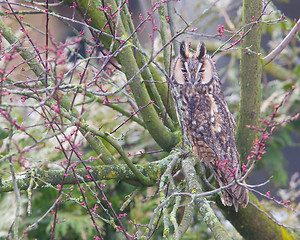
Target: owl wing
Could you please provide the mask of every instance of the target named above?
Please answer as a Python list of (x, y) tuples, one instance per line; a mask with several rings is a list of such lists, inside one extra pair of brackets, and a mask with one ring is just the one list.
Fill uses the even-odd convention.
[[(235, 176), (239, 179), (241, 175), (239, 167), (240, 164), (239, 157), (235, 142), (234, 124), (233, 119), (222, 94), (218, 95), (214, 94), (195, 94), (188, 103), (190, 111), (190, 122), (188, 125), (187, 132), (188, 138), (193, 148), (194, 154), (198, 155), (205, 165), (209, 167), (213, 170), (215, 176), (218, 181), (220, 186), (225, 186), (231, 183), (235, 180)], [(224, 205), (230, 206), (234, 204), (236, 211), (239, 203), (244, 207), (248, 204), (248, 193), (246, 189), (238, 185), (233, 185), (233, 186), (224, 190), (222, 200)]]

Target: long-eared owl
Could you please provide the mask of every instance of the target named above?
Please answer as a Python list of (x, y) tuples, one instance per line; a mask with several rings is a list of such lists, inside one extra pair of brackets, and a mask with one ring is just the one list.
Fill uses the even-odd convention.
[[(191, 54), (186, 44), (182, 42), (180, 48), (180, 54), (175, 60), (173, 72), (172, 81), (177, 90), (180, 99), (182, 103), (183, 127), (193, 151), (207, 167), (211, 168), (220, 186), (225, 186), (232, 183), (235, 179), (239, 179), (241, 176), (239, 155), (237, 151), (235, 140), (234, 121), (225, 101), (221, 82), (211, 59), (206, 53), (206, 46), (202, 43), (199, 44), (195, 54)], [(243, 208), (247, 206), (249, 197), (247, 189), (239, 185), (235, 184), (230, 187), (223, 190), (221, 199), (223, 204), (229, 206), (234, 206), (237, 212), (239, 203)]]

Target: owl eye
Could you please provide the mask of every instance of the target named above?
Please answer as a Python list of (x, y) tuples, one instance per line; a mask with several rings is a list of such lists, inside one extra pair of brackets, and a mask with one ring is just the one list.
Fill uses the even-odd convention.
[(199, 72), (203, 72), (201, 73), (205, 72), (205, 69), (204, 68), (199, 70), (201, 71)]
[(186, 74), (187, 70), (182, 68), (181, 70), (184, 74), (185, 72)]

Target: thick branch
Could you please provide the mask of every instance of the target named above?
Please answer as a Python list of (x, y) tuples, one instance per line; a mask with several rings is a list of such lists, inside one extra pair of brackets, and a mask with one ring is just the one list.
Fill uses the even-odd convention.
[[(137, 104), (137, 105), (141, 107), (146, 105), (149, 103), (150, 99), (141, 75), (136, 75), (139, 70), (136, 60), (133, 53), (132, 49), (127, 47), (122, 50), (118, 54), (117, 58), (122, 66), (126, 75), (128, 79), (130, 79), (135, 76), (135, 79), (130, 84), (131, 89)], [(165, 150), (169, 151), (178, 143), (179, 139), (176, 134), (169, 132), (162, 123), (157, 114), (155, 110), (153, 105), (150, 105), (146, 108), (141, 109), (141, 114), (149, 132), (156, 142)], [(126, 36), (124, 29), (123, 23), (120, 21), (117, 27), (117, 31), (120, 36)], [(108, 2), (110, 2), (113, 10), (116, 10), (117, 8), (113, 0)]]
[[(222, 211), (225, 217), (230, 220), (233, 225), (238, 231), (246, 240), (258, 239), (271, 240), (291, 240), (297, 238), (293, 235), (288, 233), (286, 229), (278, 225), (270, 219), (262, 212), (257, 210), (254, 206), (250, 204), (245, 208), (239, 208), (239, 212), (235, 212), (234, 208), (225, 207), (221, 202), (219, 198), (217, 201), (218, 206)], [(261, 209), (264, 210), (259, 201), (250, 191), (249, 196), (249, 200), (256, 205)]]
[(177, 239), (182, 239), (182, 238), (187, 230), (191, 224), (193, 219), (194, 213), (194, 204), (192, 204), (190, 203), (190, 199), (186, 198), (185, 203), (184, 211), (182, 219), (177, 232), (177, 235), (175, 235)]
[[(250, 47), (252, 53), (241, 54), (240, 69), (240, 84), (241, 88), (240, 93), (241, 95), (237, 136), (237, 146), (242, 160), (245, 161), (252, 147), (254, 141), (256, 137), (256, 133), (245, 127), (247, 125), (256, 126), (260, 115), (261, 89), (261, 79), (262, 63), (259, 56), (261, 39), (261, 24), (257, 23), (244, 39), (241, 45), (243, 49)], [(245, 239), (293, 239), (284, 228), (277, 226), (275, 223), (254, 207), (249, 204), (246, 208), (240, 208), (236, 214), (234, 208), (224, 207), (222, 203), (219, 201), (218, 205), (224, 212), (225, 217), (230, 220), (230, 221)], [(250, 22), (253, 18), (256, 19), (262, 14), (262, 1), (243, 0), (243, 26)], [(260, 204), (256, 197), (250, 193), (250, 201), (260, 206)]]
[[(163, 96), (168, 92), (167, 89), (161, 92), (159, 86), (161, 85), (166, 86), (166, 84), (162, 84), (162, 80), (160, 74), (159, 76), (154, 68), (153, 74), (152, 76), (151, 65), (148, 65), (145, 69), (141, 74), (143, 79), (146, 83), (147, 90), (151, 99), (155, 101), (155, 105), (157, 105), (156, 111), (163, 116), (165, 116), (164, 123), (171, 131), (175, 131), (173, 123), (169, 118), (168, 114), (172, 117), (173, 116), (166, 110), (170, 109), (165, 107), (171, 104), (165, 104)], [(130, 32), (135, 32), (135, 30), (132, 20), (131, 15), (127, 7), (124, 7), (125, 13), (122, 10), (121, 14), (123, 21), (124, 26), (128, 26)], [(147, 65), (147, 61), (146, 57), (139, 51), (135, 50), (136, 58), (137, 63), (139, 68), (141, 68), (145, 65)], [(137, 34), (135, 33), (133, 37), (134, 37), (135, 46), (138, 48), (137, 50), (141, 49), (141, 46), (139, 42)], [(169, 102), (173, 102), (171, 98)]]
[[(110, 165), (92, 166), (90, 172), (94, 177), (96, 181), (117, 179), (118, 180), (124, 180), (132, 182), (138, 182), (138, 179), (134, 173), (130, 169), (126, 164), (119, 164), (117, 165)], [(152, 180), (151, 182), (155, 184), (157, 181), (166, 170), (172, 158), (178, 153), (174, 152), (172, 155), (172, 153), (167, 157), (159, 161), (153, 162), (148, 164), (140, 165), (134, 165), (143, 175)], [(39, 188), (47, 184), (54, 185), (61, 184), (64, 177), (65, 171), (63, 170), (53, 170), (47, 171), (40, 169), (38, 169), (35, 175), (35, 181), (38, 183), (37, 187)], [(25, 190), (28, 189), (31, 180), (30, 175), (25, 178), (17, 179), (18, 188), (21, 190)], [(0, 192), (6, 192), (13, 191), (13, 182), (10, 180), (0, 181)], [(87, 169), (83, 168), (75, 168), (75, 173), (84, 178), (86, 182), (92, 182), (91, 178), (86, 178), (86, 176), (89, 176)], [(72, 174), (65, 177), (64, 184), (76, 184), (76, 180)]]
[[(197, 207), (200, 214), (205, 222), (212, 232), (216, 240), (223, 240), (230, 239), (229, 235), (228, 234), (223, 226), (219, 221), (217, 217), (214, 213), (210, 206), (208, 201), (204, 198), (195, 198), (194, 201)], [(196, 173), (195, 169), (193, 165), (193, 160), (190, 158), (186, 158), (186, 159), (182, 161), (182, 166), (186, 181), (187, 181), (188, 188), (189, 192), (194, 193), (201, 193), (202, 191), (201, 187), (198, 181), (197, 182), (198, 177)]]
[[(120, 42), (114, 39), (113, 46), (114, 55), (120, 63), (125, 74), (128, 80), (133, 79), (129, 84), (137, 104), (140, 107), (146, 106), (151, 101), (142, 78), (140, 74), (137, 74), (139, 70), (134, 54), (130, 46), (126, 46), (120, 49)], [(179, 135), (169, 132), (160, 119), (153, 105), (150, 105), (140, 110), (141, 114), (147, 129), (155, 141), (165, 150), (170, 151), (179, 141)], [(102, 29), (107, 22), (107, 21), (102, 12), (96, 9), (96, 1), (89, 1), (79, 0), (78, 2), (87, 19), (92, 18), (90, 25), (98, 29)], [(125, 40), (124, 45), (130, 36), (125, 31), (123, 23), (121, 19), (119, 19), (118, 24), (115, 26), (117, 35)], [(105, 34), (100, 36), (101, 41), (107, 49), (111, 48), (112, 39), (109, 40)], [(118, 10), (114, 0), (109, 0), (105, 3), (109, 3), (112, 11)], [(73, 1), (65, 1), (66, 4), (73, 4)]]
[[(250, 47), (252, 51), (246, 54), (242, 53), (241, 55), (240, 68), (240, 104), (238, 125), (237, 134), (237, 147), (242, 161), (246, 161), (246, 160), (256, 136), (256, 132), (247, 128), (246, 125), (257, 126), (257, 120), (260, 115), (261, 91), (261, 80), (262, 66), (259, 55), (260, 51), (261, 35), (261, 24), (257, 23), (244, 39), (244, 42), (240, 43), (243, 49)], [(262, 10), (262, 1), (243, 0), (243, 25), (249, 24), (253, 18), (257, 19), (260, 15)]]

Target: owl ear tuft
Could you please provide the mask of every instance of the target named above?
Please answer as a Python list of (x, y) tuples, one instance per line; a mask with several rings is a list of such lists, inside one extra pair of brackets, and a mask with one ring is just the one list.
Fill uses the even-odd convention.
[(206, 53), (206, 48), (204, 43), (202, 42), (200, 42), (197, 47), (195, 57), (196, 55), (196, 57), (199, 61)]
[(185, 42), (183, 40), (180, 45), (180, 56), (184, 59), (188, 58), (189, 57), (188, 54)]

